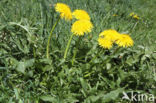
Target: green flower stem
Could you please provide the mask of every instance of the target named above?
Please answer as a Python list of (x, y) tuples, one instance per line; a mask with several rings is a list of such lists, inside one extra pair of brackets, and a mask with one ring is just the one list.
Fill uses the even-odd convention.
[(69, 41), (68, 39), (68, 43), (66, 47), (64, 55), (64, 59), (66, 59), (69, 47), (70, 47), (71, 41), (74, 35), (72, 32), (72, 36), (71, 34)]
[(80, 44), (81, 37), (79, 37), (78, 42), (77, 40), (75, 51), (74, 49), (74, 54), (72, 60), (72, 65), (74, 65), (75, 59), (77, 54), (78, 48), (78, 47)]
[(72, 60), (72, 65), (74, 65), (75, 60), (77, 52), (77, 47), (74, 51), (74, 54)]
[(49, 53), (50, 43), (52, 36), (52, 34), (56, 26), (60, 20), (60, 17), (59, 17), (55, 24), (53, 26), (50, 32), (50, 35), (49, 35), (46, 49), (46, 57), (49, 58)]

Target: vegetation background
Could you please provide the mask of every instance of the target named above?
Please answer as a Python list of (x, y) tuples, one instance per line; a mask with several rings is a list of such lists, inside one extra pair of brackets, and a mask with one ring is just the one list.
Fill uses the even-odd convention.
[[(119, 102), (126, 103), (129, 101), (122, 101), (122, 92), (136, 91), (137, 92), (156, 95), (156, 19), (156, 1), (154, 0), (0, 0), (0, 103), (47, 103), (49, 102), (56, 103), (115, 103)], [(70, 6), (71, 10), (79, 9), (83, 9), (87, 11), (91, 17), (91, 21), (93, 22), (94, 26), (93, 32), (83, 37), (74, 37), (68, 55), (67, 60), (63, 60), (63, 54), (68, 40), (71, 34), (70, 30), (71, 26), (71, 22), (66, 22), (65, 20), (61, 20), (55, 29), (51, 44), (50, 53), (51, 58), (47, 60), (45, 54), (47, 41), (49, 33), (58, 16), (54, 9), (54, 4), (58, 2), (63, 2)], [(106, 29), (112, 28), (122, 33), (126, 33), (130, 34), (134, 41), (134, 46), (131, 48), (119, 48), (115, 47), (110, 50), (102, 50), (98, 45), (97, 40), (99, 33)], [(132, 12), (136, 12), (140, 19), (136, 20), (128, 15)], [(79, 45), (76, 50), (77, 43)], [(73, 54), (75, 58), (73, 61)]]

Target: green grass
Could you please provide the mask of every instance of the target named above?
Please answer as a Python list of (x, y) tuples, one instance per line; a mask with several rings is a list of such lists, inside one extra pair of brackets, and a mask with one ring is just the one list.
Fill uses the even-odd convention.
[[(120, 102), (125, 103), (129, 102), (122, 100), (122, 92), (134, 91), (142, 93), (152, 94), (156, 96), (156, 38), (155, 31), (156, 25), (155, 0), (1, 0), (0, 3), (0, 102), (5, 103), (45, 103), (49, 102), (56, 103), (114, 103)], [(64, 51), (71, 34), (70, 29), (73, 22), (66, 22), (62, 18), (53, 33), (50, 49), (50, 59), (46, 59), (46, 47), (49, 34), (52, 27), (55, 23), (59, 15), (54, 9), (54, 3), (61, 2), (68, 4), (72, 10), (78, 9), (82, 9), (87, 11), (91, 17), (94, 28), (92, 32), (82, 37), (74, 37), (71, 43), (69, 52), (66, 60), (63, 59)], [(110, 50), (105, 50), (100, 48), (97, 41), (99, 33), (107, 29), (114, 29), (122, 33), (127, 33), (134, 39), (134, 46), (130, 48), (118, 48), (115, 46)], [(137, 13), (140, 18), (139, 20), (135, 20), (128, 15), (132, 12)], [(73, 55), (75, 55), (75, 59), (73, 59)], [(116, 14), (119, 16), (112, 16)]]

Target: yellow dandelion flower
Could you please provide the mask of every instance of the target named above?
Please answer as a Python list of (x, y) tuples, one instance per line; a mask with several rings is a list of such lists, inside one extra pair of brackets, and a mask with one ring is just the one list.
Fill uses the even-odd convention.
[(113, 14), (113, 16), (119, 16), (117, 14)]
[(71, 32), (75, 34), (76, 35), (81, 36), (85, 34), (83, 33), (87, 33), (91, 32), (92, 28), (93, 28), (93, 24), (88, 20), (79, 20), (77, 21), (72, 25)]
[(81, 20), (90, 20), (90, 16), (89, 15), (86, 11), (82, 10), (75, 10), (72, 14), (76, 19)]
[(134, 43), (132, 39), (129, 35), (125, 34), (121, 34), (120, 38), (116, 41), (116, 45), (117, 44), (121, 47), (128, 47), (133, 46), (133, 42)]
[(131, 15), (130, 16), (134, 18), (134, 19), (138, 19), (139, 21), (139, 16), (133, 12), (129, 14)]
[(108, 39), (99, 37), (98, 42), (101, 47), (109, 49), (112, 48), (113, 42)]
[(120, 38), (120, 35), (116, 30), (108, 29), (110, 30), (106, 30), (99, 34), (101, 35), (98, 36), (103, 37), (112, 41), (113, 42), (119, 39), (117, 38)]
[(68, 5), (61, 3), (57, 3), (55, 6), (55, 10), (60, 13), (60, 17), (65, 19), (66, 20), (71, 20), (72, 18), (72, 13)]
[(130, 16), (134, 16), (135, 14), (136, 13), (132, 12), (131, 11)]
[(135, 15), (132, 17), (139, 20), (139, 16), (137, 15)]

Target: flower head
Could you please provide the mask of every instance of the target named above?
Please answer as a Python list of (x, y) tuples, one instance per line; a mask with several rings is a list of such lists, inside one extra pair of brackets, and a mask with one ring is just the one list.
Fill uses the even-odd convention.
[(135, 15), (132, 17), (139, 20), (139, 16), (137, 15)]
[(130, 16), (134, 16), (135, 14), (136, 13), (132, 12), (131, 11)]
[(113, 43), (113, 42), (108, 39), (100, 37), (99, 36), (98, 42), (101, 47), (109, 49), (112, 47)]
[(117, 44), (121, 47), (126, 47), (133, 46), (133, 41), (131, 37), (129, 35), (125, 34), (121, 34), (120, 38), (116, 41), (116, 45)]
[(72, 18), (72, 14), (70, 9), (68, 5), (61, 3), (57, 3), (55, 6), (55, 10), (60, 13), (60, 17), (63, 18), (65, 18), (67, 20), (71, 20)]
[(90, 20), (90, 16), (89, 15), (86, 11), (82, 10), (75, 10), (72, 14), (76, 19), (81, 20)]
[(72, 25), (71, 32), (75, 34), (75, 35), (79, 35), (80, 36), (84, 35), (84, 33), (88, 33), (91, 32), (91, 31), (93, 27), (92, 23), (88, 20), (79, 20), (77, 21)]
[(113, 16), (119, 16), (117, 14), (113, 14)]
[(133, 12), (129, 14), (131, 15), (130, 16), (134, 18), (135, 19), (139, 20), (139, 16)]
[(103, 37), (107, 39), (108, 39), (113, 42), (119, 39), (117, 38), (120, 38), (120, 35), (116, 30), (108, 29), (110, 30), (106, 30), (101, 33), (100, 34), (99, 36)]

